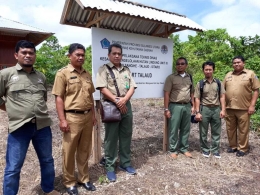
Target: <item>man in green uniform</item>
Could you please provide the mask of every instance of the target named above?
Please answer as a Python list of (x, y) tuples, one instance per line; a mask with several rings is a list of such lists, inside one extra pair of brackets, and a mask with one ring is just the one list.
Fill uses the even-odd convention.
[(122, 56), (122, 49), (121, 45), (117, 44), (111, 44), (108, 49), (108, 57), (110, 61), (107, 65), (111, 68), (115, 76), (119, 91), (121, 97), (117, 97), (116, 89), (112, 78), (106, 65), (101, 66), (98, 71), (96, 79), (96, 88), (101, 91), (105, 99), (107, 99), (115, 103), (120, 110), (122, 118), (120, 122), (105, 123), (105, 164), (105, 168), (107, 172), (107, 178), (111, 181), (116, 181), (115, 168), (115, 163), (117, 159), (118, 150), (117, 149), (117, 144), (119, 140), (119, 152), (120, 164), (119, 168), (125, 171), (130, 174), (134, 174), (136, 173), (135, 169), (131, 165), (131, 161), (130, 157), (131, 153), (130, 149), (133, 127), (133, 119), (132, 110), (131, 106), (130, 99), (134, 93), (136, 86), (129, 69), (121, 64)]
[[(201, 85), (199, 81), (195, 89), (195, 102), (196, 118), (195, 116), (196, 121), (200, 121), (199, 123), (200, 137), (200, 144), (203, 156), (209, 157), (211, 152), (216, 158), (221, 158), (219, 151), (220, 140), (221, 130), (221, 118), (225, 118), (225, 92), (223, 84), (220, 83), (220, 81), (213, 78), (213, 73), (215, 69), (215, 63), (208, 61), (203, 63), (202, 67), (205, 77), (203, 80), (203, 85)], [(209, 123), (211, 127), (211, 146), (208, 145), (207, 138)], [(221, 109), (219, 108), (221, 103)], [(220, 84), (220, 89), (218, 88)]]
[[(14, 195), (18, 194), (20, 174), (26, 155), (31, 140), (40, 162), (41, 172), (41, 187), (44, 192), (50, 195), (57, 195), (61, 194), (54, 190), (54, 180), (55, 176), (54, 165), (54, 161), (52, 155), (52, 135), (50, 127), (52, 122), (49, 116), (46, 103), (47, 99), (47, 85), (45, 76), (33, 68), (36, 57), (36, 50), (34, 44), (25, 40), (17, 42), (14, 55), (18, 62), (17, 62), (16, 66), (4, 69), (0, 71), (0, 109), (7, 112), (9, 120), (7, 147), (6, 154), (6, 163), (3, 186), (3, 195)], [(1, 98), (5, 96), (5, 101)]]
[(230, 146), (227, 151), (228, 153), (232, 153), (236, 152), (236, 156), (240, 157), (245, 155), (249, 149), (249, 135), (250, 117), (255, 111), (255, 107), (258, 96), (259, 98), (259, 93), (260, 83), (256, 74), (252, 70), (244, 69), (245, 63), (245, 59), (241, 56), (237, 56), (232, 59), (234, 71), (227, 73), (223, 82), (226, 92), (226, 126), (229, 143)]
[(191, 112), (194, 112), (194, 89), (192, 81), (192, 77), (186, 71), (188, 64), (187, 59), (181, 56), (176, 63), (176, 68), (177, 72), (172, 74), (167, 77), (165, 82), (164, 89), (164, 107), (165, 107), (164, 111), (165, 115), (168, 119), (169, 143), (169, 149), (170, 155), (173, 159), (177, 158), (179, 152), (178, 150), (186, 156), (191, 158), (192, 156), (188, 149), (189, 145), (188, 144), (188, 140), (190, 132), (190, 124)]
[[(78, 191), (76, 185), (77, 183), (82, 186), (87, 190), (92, 191), (96, 190), (95, 186), (89, 181), (88, 161), (91, 154), (92, 140), (92, 134), (93, 126), (96, 122), (94, 109), (93, 92), (95, 91), (90, 74), (82, 67), (85, 59), (85, 49), (83, 45), (76, 43), (70, 45), (68, 54), (70, 61), (68, 65), (57, 72), (52, 92), (55, 96), (56, 106), (60, 122), (59, 125), (60, 129), (63, 133), (63, 140), (62, 144), (63, 148), (63, 183), (67, 189), (67, 192), (71, 195), (77, 195)], [(75, 178), (75, 153), (76, 155), (76, 160), (78, 171), (78, 179)]]

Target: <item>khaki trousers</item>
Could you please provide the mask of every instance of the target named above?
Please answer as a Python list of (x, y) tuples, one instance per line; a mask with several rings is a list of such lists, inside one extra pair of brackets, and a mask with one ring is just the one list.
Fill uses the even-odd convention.
[(247, 152), (249, 148), (249, 133), (250, 119), (250, 115), (249, 115), (247, 110), (246, 110), (227, 109), (226, 112), (226, 126), (229, 143), (230, 147), (233, 149), (237, 149), (243, 152)]
[[(81, 183), (85, 183), (89, 181), (88, 161), (91, 154), (92, 142), (92, 134), (93, 124), (92, 111), (86, 114), (82, 114), (66, 113), (66, 119), (68, 123), (70, 128), (70, 132), (63, 133), (63, 140), (62, 144), (63, 148), (63, 183), (67, 188), (76, 185), (77, 181)], [(75, 177), (75, 156), (78, 170), (78, 181)]]

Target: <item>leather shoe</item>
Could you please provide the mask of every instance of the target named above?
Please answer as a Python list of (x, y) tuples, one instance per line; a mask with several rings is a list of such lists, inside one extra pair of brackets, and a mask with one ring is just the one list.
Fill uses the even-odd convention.
[(116, 175), (114, 171), (111, 171), (107, 172), (107, 177), (110, 182), (115, 182), (116, 180)]
[(237, 149), (236, 148), (232, 149), (233, 148), (228, 148), (227, 151), (227, 153), (233, 153), (237, 152)]
[(192, 158), (192, 156), (190, 152), (184, 152), (183, 154), (187, 157)]
[(78, 195), (78, 191), (76, 186), (72, 186), (72, 187), (67, 188), (67, 193), (70, 195)]
[(236, 154), (237, 157), (241, 157), (245, 155), (245, 152), (243, 152), (239, 150), (238, 150)]
[(120, 164), (119, 169), (120, 169), (127, 172), (128, 174), (132, 175), (136, 174), (136, 170), (131, 166), (126, 167), (122, 167)]
[(96, 189), (96, 187), (90, 182), (82, 183), (78, 182), (79, 185), (84, 187), (86, 190), (91, 191), (95, 191)]

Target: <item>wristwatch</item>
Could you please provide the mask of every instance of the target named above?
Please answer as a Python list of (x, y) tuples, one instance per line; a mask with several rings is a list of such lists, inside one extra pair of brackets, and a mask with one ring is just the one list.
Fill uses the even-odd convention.
[(170, 110), (167, 108), (164, 109), (165, 112)]
[(197, 114), (201, 112), (197, 111), (195, 113)]

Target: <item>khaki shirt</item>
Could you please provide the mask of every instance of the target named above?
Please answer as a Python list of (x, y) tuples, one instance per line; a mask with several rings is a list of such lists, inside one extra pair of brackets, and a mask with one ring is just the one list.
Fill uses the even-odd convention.
[(91, 77), (91, 76), (87, 71), (83, 69), (80, 73), (76, 71), (76, 69), (70, 64), (65, 67), (59, 70), (56, 75), (55, 80), (53, 87), (52, 92), (53, 95), (60, 96), (64, 98), (64, 109), (67, 110), (72, 110), (85, 111), (91, 109), (94, 104), (93, 96), (92, 95), (95, 91)]
[[(4, 69), (0, 71), (0, 105), (5, 103), (8, 116), (9, 120), (9, 131), (10, 133), (16, 130), (23, 125), (31, 120), (36, 117), (36, 124), (38, 130), (51, 125), (52, 122), (48, 114), (48, 109), (46, 104), (47, 98), (47, 87), (46, 80), (45, 76), (41, 73), (34, 69), (31, 73), (28, 73), (22, 69), (22, 67), (17, 63), (16, 66)], [(1, 98), (5, 97), (6, 102)]]
[(187, 72), (184, 77), (181, 76), (177, 73), (173, 73), (167, 77), (164, 86), (164, 91), (169, 92), (170, 94), (170, 102), (187, 103), (189, 103), (191, 99), (191, 94), (195, 93), (194, 92), (194, 87), (191, 81), (190, 76)]
[(85, 111), (91, 109), (94, 104), (93, 96), (92, 95), (95, 91), (95, 89), (90, 75), (87, 71), (83, 69), (80, 73), (70, 64), (69, 65), (59, 70), (56, 75), (52, 91), (52, 95), (56, 95), (64, 98), (64, 109), (67, 110), (74, 110)]
[[(128, 67), (122, 66), (118, 69), (110, 62), (108, 64), (112, 69), (113, 72), (115, 76), (119, 91), (121, 97), (123, 97), (127, 94), (128, 90), (132, 87), (137, 88), (137, 86), (134, 80)], [(96, 89), (103, 88), (107, 88), (112, 94), (117, 96), (116, 88), (115, 87), (114, 82), (106, 65), (104, 65), (99, 68), (96, 79)]]
[[(203, 91), (202, 100), (201, 104), (205, 106), (214, 105), (218, 106), (219, 104), (220, 106), (219, 96), (219, 92), (218, 85), (215, 79), (210, 83), (208, 80), (204, 79), (203, 82), (204, 82), (204, 86)], [(200, 99), (201, 96), (200, 91), (200, 83), (198, 82), (196, 86), (195, 91), (194, 97)], [(225, 94), (225, 90), (223, 84), (221, 83), (220, 95), (223, 94)]]
[(252, 70), (244, 69), (240, 75), (235, 75), (232, 71), (228, 73), (227, 74), (223, 82), (226, 92), (226, 108), (229, 109), (233, 109), (246, 110), (250, 107), (252, 96), (252, 91), (253, 91), (260, 88), (260, 84), (258, 79), (254, 72)]

